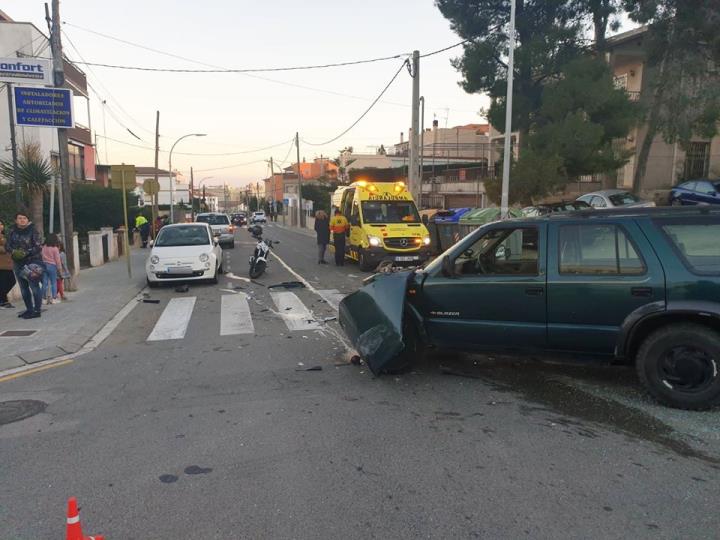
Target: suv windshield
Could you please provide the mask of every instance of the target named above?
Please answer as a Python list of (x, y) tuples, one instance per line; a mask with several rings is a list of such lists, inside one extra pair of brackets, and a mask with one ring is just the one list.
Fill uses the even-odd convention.
[(154, 245), (156, 247), (171, 247), (208, 245), (210, 241), (206, 227), (197, 225), (189, 225), (177, 227), (169, 227), (161, 229)]
[(226, 215), (218, 214), (207, 214), (205, 215), (198, 215), (196, 219), (197, 222), (206, 223), (213, 225), (226, 225), (230, 223)]
[(640, 200), (634, 195), (628, 192), (624, 192), (622, 193), (618, 193), (611, 195), (608, 197), (614, 206), (620, 206), (632, 204), (640, 202)]
[(419, 223), (420, 219), (416, 207), (412, 201), (364, 201), (362, 204), (362, 213), (364, 222), (372, 224), (387, 223)]

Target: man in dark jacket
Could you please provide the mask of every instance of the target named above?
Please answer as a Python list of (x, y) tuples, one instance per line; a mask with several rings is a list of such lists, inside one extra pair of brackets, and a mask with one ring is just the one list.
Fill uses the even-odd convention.
[(328, 264), (324, 259), (325, 253), (327, 246), (330, 242), (330, 231), (328, 215), (324, 211), (320, 210), (316, 213), (314, 227), (317, 236), (318, 254), (318, 264)]
[(26, 319), (38, 318), (41, 316), (42, 296), (41, 282), (42, 280), (43, 266), (41, 253), (42, 247), (39, 234), (25, 212), (20, 211), (15, 214), (15, 223), (7, 237), (5, 248), (13, 260), (13, 269), (20, 287), (26, 310), (17, 316)]

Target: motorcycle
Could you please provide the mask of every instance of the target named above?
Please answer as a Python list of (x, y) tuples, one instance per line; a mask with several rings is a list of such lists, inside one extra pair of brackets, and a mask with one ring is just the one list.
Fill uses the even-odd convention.
[(250, 278), (255, 279), (261, 276), (266, 269), (270, 250), (273, 244), (273, 240), (264, 240), (262, 237), (262, 228), (256, 226), (252, 228), (261, 229), (257, 235), (255, 230), (250, 232), (257, 241), (253, 254), (249, 261), (250, 265), (249, 274)]

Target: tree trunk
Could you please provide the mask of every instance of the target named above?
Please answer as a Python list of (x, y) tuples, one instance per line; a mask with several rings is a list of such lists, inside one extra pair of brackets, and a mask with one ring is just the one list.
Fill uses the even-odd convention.
[(655, 85), (649, 105), (650, 105), (647, 123), (647, 132), (637, 158), (637, 162), (633, 179), (633, 191), (637, 194), (639, 194), (646, 171), (650, 150), (653, 142), (657, 134), (660, 117), (660, 109), (664, 98), (667, 73), (667, 65), (669, 57), (671, 53), (674, 31), (674, 23), (670, 28), (670, 36), (666, 47), (660, 62)]
[(36, 229), (41, 237), (44, 237), (44, 221), (43, 217), (44, 201), (44, 193), (40, 190), (33, 190), (30, 195), (30, 209), (31, 219), (34, 224)]
[(633, 192), (639, 195), (643, 180), (646, 172), (647, 164), (651, 147), (657, 133), (657, 128), (659, 112), (658, 110), (659, 106), (653, 106), (650, 112), (647, 127), (647, 132), (644, 138), (639, 152), (637, 156), (637, 160), (633, 180)]

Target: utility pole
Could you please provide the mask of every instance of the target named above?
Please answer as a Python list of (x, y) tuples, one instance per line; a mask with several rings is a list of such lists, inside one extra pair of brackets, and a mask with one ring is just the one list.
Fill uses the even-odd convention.
[(194, 177), (193, 168), (191, 165), (190, 170), (190, 194), (191, 216), (191, 221), (195, 221), (194, 197)]
[(410, 191), (418, 208), (422, 208), (421, 193), (421, 181), (419, 177), (419, 154), (420, 124), (419, 120), (420, 114), (420, 94), (419, 59), (419, 50), (414, 50), (412, 56), (411, 76), (413, 80), (412, 93), (412, 106), (411, 129), (409, 145), (409, 177)]
[(16, 137), (15, 121), (13, 107), (12, 86), (10, 83), (6, 83), (5, 87), (6, 87), (8, 99), (9, 123), (10, 130), (11, 146), (13, 168), (14, 184), (16, 208), (19, 209), (22, 205), (21, 187), (20, 184), (18, 170), (18, 159)]
[(515, 22), (516, 0), (510, 0), (511, 7), (509, 37), (509, 47), (507, 77), (506, 112), (504, 142), (503, 173), (501, 199), (501, 218), (505, 219), (508, 215), (509, 203), (509, 182), (511, 155), (512, 115), (513, 93), (514, 65), (515, 31)]
[(227, 186), (225, 182), (223, 184), (224, 208), (224, 213), (227, 213), (228, 209)]
[(272, 191), (271, 215), (276, 215), (276, 185), (275, 181), (274, 168), (273, 158), (271, 155), (270, 160), (271, 181)]
[(303, 223), (302, 196), (302, 190), (301, 183), (302, 179), (300, 165), (299, 137), (299, 133), (296, 131), (296, 140), (297, 162), (298, 190), (297, 188), (298, 200), (298, 227), (302, 227)]
[[(61, 204), (63, 208), (64, 234), (64, 243), (67, 254), (68, 264), (71, 276), (69, 290), (76, 290), (75, 277), (79, 269), (75, 268), (75, 251), (73, 229), (73, 214), (69, 173), (68, 136), (66, 128), (57, 128), (58, 136), (60, 171), (62, 190), (62, 199)], [(52, 0), (52, 29), (50, 39), (50, 43), (53, 60), (54, 82), (57, 88), (64, 86), (64, 76), (63, 57), (61, 37), (61, 23), (59, 9), (59, 0)], [(46, 5), (46, 17), (47, 15), (47, 3)]]
[(157, 188), (157, 190), (153, 196), (152, 215), (152, 222), (153, 238), (155, 238), (158, 232), (156, 226), (159, 210), (158, 206), (159, 200), (159, 178), (158, 180), (159, 173), (158, 169), (159, 165), (159, 121), (160, 115), (159, 110), (156, 113), (155, 151), (155, 163), (154, 180)]

